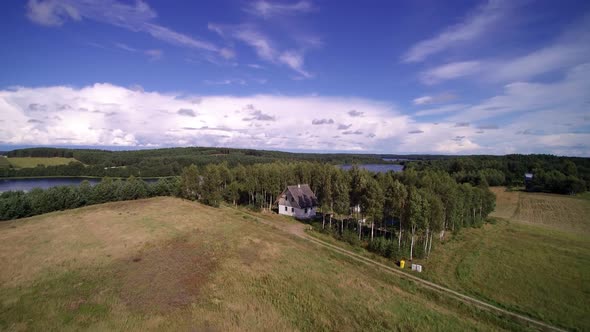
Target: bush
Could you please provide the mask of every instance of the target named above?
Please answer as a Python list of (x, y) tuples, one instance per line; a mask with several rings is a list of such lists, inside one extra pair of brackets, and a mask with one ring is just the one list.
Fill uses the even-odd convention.
[(341, 240), (346, 242), (353, 246), (360, 246), (361, 242), (358, 238), (358, 234), (349, 230), (345, 230), (341, 236)]

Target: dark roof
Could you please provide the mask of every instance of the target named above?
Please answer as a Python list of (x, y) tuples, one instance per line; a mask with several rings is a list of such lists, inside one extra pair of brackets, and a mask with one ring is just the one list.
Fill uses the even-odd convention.
[(285, 194), (289, 191), (294, 200), (290, 203), (295, 207), (302, 208), (311, 208), (317, 206), (317, 199), (315, 195), (311, 189), (308, 184), (303, 184), (299, 185), (287, 186), (287, 189), (282, 193)]

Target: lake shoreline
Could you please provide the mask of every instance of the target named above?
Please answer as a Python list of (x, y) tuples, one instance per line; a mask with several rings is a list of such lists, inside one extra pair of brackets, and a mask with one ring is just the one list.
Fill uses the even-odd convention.
[[(14, 180), (41, 179), (64, 178), (75, 178), (96, 179), (102, 179), (108, 177), (112, 179), (126, 179), (129, 177), (123, 177), (101, 176), (69, 176), (55, 175), (53, 176), (34, 176), (12, 177), (0, 177), (0, 181), (3, 180)], [(140, 177), (136, 176), (136, 178), (143, 179), (150, 179), (148, 180), (157, 179), (161, 179), (174, 178), (179, 176), (172, 176), (150, 177)]]

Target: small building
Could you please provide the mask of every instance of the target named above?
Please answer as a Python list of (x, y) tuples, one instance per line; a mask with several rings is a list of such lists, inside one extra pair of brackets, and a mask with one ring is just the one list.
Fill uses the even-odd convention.
[(310, 187), (306, 184), (297, 184), (299, 185), (288, 186), (279, 196), (277, 200), (278, 204), (278, 213), (284, 215), (293, 216), (299, 219), (307, 219), (312, 218), (316, 215), (317, 199)]

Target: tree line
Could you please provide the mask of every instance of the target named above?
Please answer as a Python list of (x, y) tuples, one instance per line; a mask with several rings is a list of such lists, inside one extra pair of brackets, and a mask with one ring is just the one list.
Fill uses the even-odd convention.
[(494, 209), (495, 197), (488, 189), (486, 182), (473, 187), (470, 183), (459, 184), (446, 172), (428, 170), (419, 172), (411, 169), (402, 173), (372, 173), (355, 166), (348, 171), (327, 163), (307, 162), (275, 162), (273, 163), (230, 166), (226, 163), (210, 164), (200, 167), (193, 165), (184, 168), (179, 177), (159, 179), (156, 183), (149, 183), (132, 176), (126, 180), (107, 178), (93, 186), (85, 180), (80, 186), (65, 186), (46, 189), (34, 189), (28, 192), (17, 191), (0, 193), (0, 220), (20, 218), (49, 212), (114, 201), (127, 200), (159, 196), (177, 196), (217, 207), (224, 203), (235, 205), (244, 205), (257, 210), (271, 210), (281, 192), (290, 184), (309, 184), (316, 195), (321, 213), (321, 224), (316, 225), (321, 230), (349, 243), (358, 245), (363, 244), (371, 250), (388, 257), (427, 257), (432, 249), (433, 238), (444, 239), (446, 232), (456, 232), (465, 227), (480, 226)]
[(444, 239), (446, 231), (456, 232), (465, 227), (481, 226), (495, 207), (495, 196), (484, 181), (475, 186), (468, 183), (459, 184), (447, 173), (440, 171), (420, 171), (410, 170), (400, 173), (374, 173), (355, 167), (347, 171), (329, 164), (308, 162), (290, 163), (276, 163), (229, 167), (225, 164), (210, 164), (200, 168), (193, 165), (184, 169), (180, 178), (179, 196), (214, 206), (218, 206), (223, 202), (236, 205), (247, 205), (255, 209), (272, 209), (280, 193), (289, 185), (300, 183), (308, 184), (317, 196), (322, 218), (321, 230), (338, 238), (357, 245), (364, 244), (371, 250), (388, 257), (427, 257), (432, 248), (433, 238)]
[(433, 160), (411, 161), (405, 162), (405, 167), (417, 170), (440, 170), (450, 174), (460, 183), (470, 183), (475, 186), (484, 181), (493, 186), (525, 186), (524, 173), (533, 173), (533, 179), (531, 183), (527, 183), (527, 190), (533, 191), (566, 194), (573, 194), (590, 190), (590, 158), (568, 157), (561, 157), (550, 155), (522, 155), (515, 154), (503, 156), (459, 156), (442, 159)]
[(182, 169), (193, 164), (200, 167), (213, 163), (226, 163), (230, 166), (245, 165), (283, 161), (287, 162), (302, 161), (320, 162), (334, 164), (369, 163), (385, 163), (380, 155), (294, 153), (262, 150), (204, 147), (185, 147), (183, 148), (171, 148), (123, 151), (114, 151), (90, 149), (40, 148), (19, 149), (2, 153), (9, 157), (62, 157), (73, 158), (78, 161), (65, 165), (19, 169), (15, 169), (8, 167), (0, 167), (0, 177), (57, 176), (68, 176), (127, 177), (132, 175), (138, 177), (154, 177), (179, 176)]
[(131, 200), (159, 196), (178, 196), (178, 178), (164, 178), (152, 183), (148, 183), (138, 178), (132, 176), (125, 180), (104, 177), (97, 185), (91, 185), (89, 181), (84, 181), (78, 186), (58, 186), (45, 189), (36, 188), (27, 192), (19, 191), (9, 191), (0, 193), (0, 220), (9, 220), (37, 215), (55, 211), (71, 209), (90, 205), (116, 201)]

